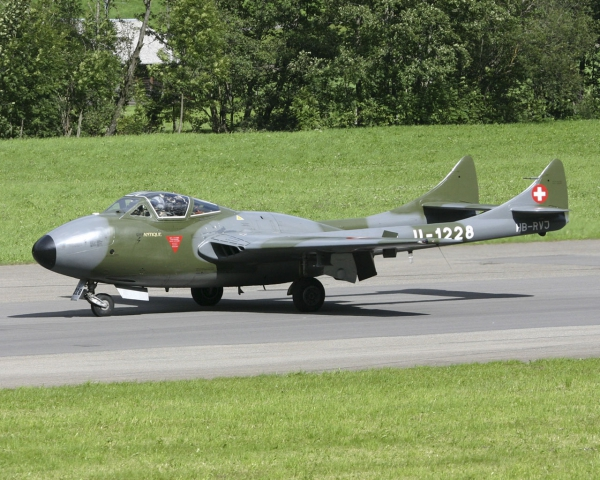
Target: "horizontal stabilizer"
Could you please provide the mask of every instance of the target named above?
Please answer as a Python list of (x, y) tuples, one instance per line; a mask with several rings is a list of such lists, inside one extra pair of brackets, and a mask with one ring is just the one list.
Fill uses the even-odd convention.
[(485, 204), (471, 203), (460, 203), (438, 202), (427, 202), (422, 204), (423, 207), (430, 208), (435, 208), (453, 210), (466, 210), (487, 211), (493, 209), (498, 205)]
[(546, 213), (547, 214), (566, 213), (570, 211), (569, 209), (565, 209), (550, 207), (514, 207), (510, 209), (513, 213), (519, 213), (542, 214)]
[(424, 215), (428, 224), (455, 222), (467, 219), (475, 216), (479, 213), (491, 210), (496, 206), (476, 203), (455, 203), (433, 202), (427, 202), (422, 205)]

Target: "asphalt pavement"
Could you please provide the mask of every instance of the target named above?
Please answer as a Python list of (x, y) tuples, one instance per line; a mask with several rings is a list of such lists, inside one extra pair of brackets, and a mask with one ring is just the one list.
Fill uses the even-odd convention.
[(555, 357), (585, 358), (600, 355), (600, 240), (554, 242), (546, 240), (528, 243), (462, 245), (416, 252), (412, 265), (405, 253), (394, 259), (376, 258), (378, 276), (353, 285), (322, 276), (327, 295), (324, 307), (315, 314), (298, 314), (286, 293), (288, 285), (245, 287), (242, 296), (234, 289), (226, 289), (223, 299), (216, 307), (198, 308), (186, 289), (150, 290), (150, 302), (123, 301), (110, 285), (96, 291), (115, 294), (115, 316), (96, 319), (86, 301), (69, 301), (78, 280), (60, 276), (34, 265), (0, 267), (0, 387), (73, 384), (85, 382), (139, 381), (313, 371), (450, 364), (510, 359), (527, 360)]

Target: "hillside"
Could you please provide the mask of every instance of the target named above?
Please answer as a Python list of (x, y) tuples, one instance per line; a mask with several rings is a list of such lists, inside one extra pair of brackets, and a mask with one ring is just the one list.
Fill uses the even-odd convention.
[(258, 133), (225, 135), (201, 134), (126, 136), (107, 138), (68, 138), (0, 141), (1, 181), (0, 264), (32, 263), (30, 251), (35, 240), (51, 229), (74, 218), (103, 210), (117, 198), (132, 191), (152, 189), (182, 192), (232, 208), (276, 211), (317, 219), (325, 219), (360, 216), (388, 210), (418, 196), (438, 183), (463, 155), (473, 155), (478, 171), (481, 201), (485, 203), (499, 203), (522, 191), (531, 182), (522, 178), (536, 176), (554, 157), (564, 161), (569, 186), (571, 221), (565, 229), (542, 240), (600, 238), (600, 121), (580, 121), (487, 126), (430, 126), (332, 130), (288, 133)]

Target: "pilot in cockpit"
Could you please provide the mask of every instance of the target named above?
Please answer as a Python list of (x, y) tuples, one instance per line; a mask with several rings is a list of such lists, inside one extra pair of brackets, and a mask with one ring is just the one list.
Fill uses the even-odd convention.
[(166, 216), (167, 214), (165, 211), (165, 202), (163, 196), (159, 194), (153, 196), (150, 200), (151, 203), (158, 216)]
[(132, 216), (150, 216), (150, 214), (146, 207), (142, 204), (141, 204), (133, 211), (131, 213)]

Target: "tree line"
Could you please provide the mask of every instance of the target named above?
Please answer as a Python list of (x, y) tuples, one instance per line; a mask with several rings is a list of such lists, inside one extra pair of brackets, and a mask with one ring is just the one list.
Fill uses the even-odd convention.
[[(120, 40), (109, 17), (111, 0), (95, 0), (82, 4), (80, 0), (5, 0), (0, 6), (0, 138), (111, 134), (110, 123), (116, 121), (116, 133), (140, 133), (166, 130), (180, 131), (184, 121), (195, 131), (290, 130), (391, 125), (499, 123), (600, 117), (600, 2), (596, 0), (370, 0), (358, 2), (343, 0), (165, 0), (162, 4), (139, 0), (140, 10), (146, 7), (152, 30), (169, 48), (161, 53), (163, 63), (137, 69), (133, 88), (129, 88), (127, 71), (136, 65), (135, 57), (124, 63), (117, 54)], [(124, 116), (117, 103), (133, 99), (135, 110)]]

